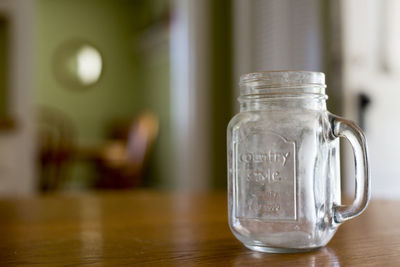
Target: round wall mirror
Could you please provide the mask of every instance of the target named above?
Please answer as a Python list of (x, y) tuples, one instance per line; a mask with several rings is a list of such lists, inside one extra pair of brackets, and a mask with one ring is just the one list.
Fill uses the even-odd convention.
[(103, 59), (99, 50), (93, 45), (84, 41), (70, 41), (61, 45), (56, 51), (54, 58), (54, 69), (57, 80), (63, 85), (71, 89), (84, 89), (89, 88), (98, 82), (101, 78), (103, 67)]

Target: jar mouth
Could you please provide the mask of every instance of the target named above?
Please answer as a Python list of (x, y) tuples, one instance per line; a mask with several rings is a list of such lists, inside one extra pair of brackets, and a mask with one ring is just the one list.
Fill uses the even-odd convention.
[(310, 94), (324, 96), (326, 97), (325, 92), (326, 85), (325, 84), (325, 76), (323, 72), (301, 71), (288, 71), (269, 71), (249, 73), (241, 76), (239, 84), (241, 97), (260, 95), (282, 96), (287, 95), (297, 96), (305, 94)]

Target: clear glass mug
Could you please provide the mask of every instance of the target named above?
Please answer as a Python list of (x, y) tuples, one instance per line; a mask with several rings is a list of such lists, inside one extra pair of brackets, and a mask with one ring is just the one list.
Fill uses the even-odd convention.
[[(368, 204), (370, 196), (370, 176), (366, 140), (360, 128), (352, 122), (331, 114), (326, 110), (325, 77), (323, 73), (302, 71), (277, 71), (245, 74), (240, 79), (241, 94), (239, 98), (240, 112), (229, 122), (227, 134), (228, 174), (228, 200), (229, 224), (232, 232), (245, 246), (253, 250), (267, 252), (290, 252), (307, 251), (326, 245), (332, 237), (341, 223), (362, 213)], [(355, 159), (355, 171), (356, 189), (354, 202), (349, 206), (341, 204), (339, 137), (345, 137), (352, 145)]]

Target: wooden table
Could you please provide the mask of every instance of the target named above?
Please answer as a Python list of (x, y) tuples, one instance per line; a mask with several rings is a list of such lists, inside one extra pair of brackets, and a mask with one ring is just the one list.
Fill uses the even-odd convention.
[(178, 194), (142, 191), (98, 193), (71, 195), (54, 195), (25, 199), (0, 199), (0, 266), (20, 265), (33, 266), (52, 266), (85, 264), (94, 266), (153, 265), (199, 265), (208, 264), (220, 266), (368, 266), (400, 266), (400, 202), (394, 201), (373, 200), (365, 213), (356, 219), (342, 225), (334, 238), (326, 247), (313, 252), (294, 254), (269, 254), (249, 251), (235, 239), (228, 228), (226, 210), (226, 193), (202, 194)]

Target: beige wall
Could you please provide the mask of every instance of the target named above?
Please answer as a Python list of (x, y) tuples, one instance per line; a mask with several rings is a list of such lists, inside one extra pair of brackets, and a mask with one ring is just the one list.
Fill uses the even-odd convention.
[(15, 129), (0, 132), (0, 195), (13, 195), (28, 194), (34, 192), (35, 183), (34, 178), (34, 146), (32, 96), (32, 38), (31, 34), (33, 26), (33, 2), (22, 0), (2, 0), (0, 3), (0, 12), (9, 17), (11, 24), (10, 35), (10, 44), (11, 48), (10, 55), (9, 100), (10, 113), (15, 119), (16, 125)]

